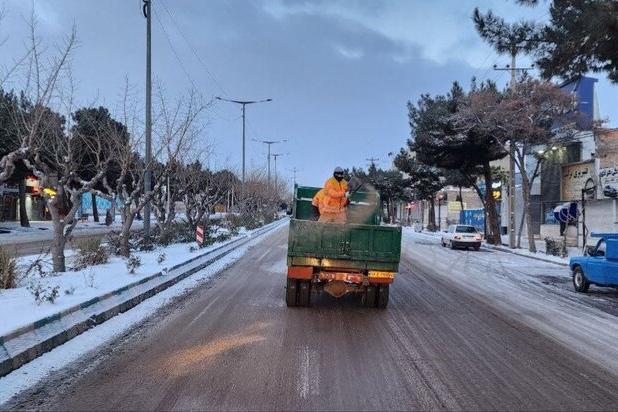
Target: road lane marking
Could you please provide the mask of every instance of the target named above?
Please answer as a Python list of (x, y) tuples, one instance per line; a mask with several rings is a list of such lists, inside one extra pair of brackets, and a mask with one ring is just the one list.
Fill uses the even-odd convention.
[(261, 256), (256, 259), (256, 261), (260, 261), (272, 250), (268, 249), (261, 255)]
[(192, 320), (186, 325), (185, 330), (188, 329), (206, 313), (215, 302), (219, 299), (220, 295), (218, 295), (206, 305), (202, 311)]

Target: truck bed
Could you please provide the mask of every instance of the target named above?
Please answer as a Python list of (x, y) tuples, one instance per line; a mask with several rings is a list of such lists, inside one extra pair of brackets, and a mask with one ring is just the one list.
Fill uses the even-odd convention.
[(321, 223), (307, 220), (291, 219), (290, 224), (288, 244), (288, 265), (331, 267), (390, 271), (397, 272), (400, 258), (401, 246), (401, 228), (397, 226), (369, 225), (365, 224), (346, 224), (342, 230), (342, 225)]

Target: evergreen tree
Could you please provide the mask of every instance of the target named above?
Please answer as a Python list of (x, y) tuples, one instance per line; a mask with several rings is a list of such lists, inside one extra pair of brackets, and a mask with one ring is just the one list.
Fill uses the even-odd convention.
[(562, 0), (552, 2), (550, 9), (550, 22), (542, 31), (542, 42), (540, 43), (538, 64), (545, 78), (550, 78), (555, 75), (565, 78), (571, 78), (584, 74), (589, 71), (608, 73), (608, 77), (613, 83), (618, 83), (618, 2), (614, 0)]
[(428, 221), (428, 229), (434, 232), (437, 228), (435, 216), (435, 201), (436, 193), (444, 186), (440, 169), (423, 163), (417, 160), (413, 153), (402, 148), (399, 153), (395, 158), (394, 164), (398, 169), (406, 174), (409, 181), (409, 186), (412, 192), (413, 197), (420, 200), (425, 200), (429, 202)]
[[(466, 127), (470, 124), (470, 119), (460, 116), (470, 101), (471, 96), (490, 90), (496, 91), (493, 83), (482, 83), (479, 88), (473, 80), (471, 91), (467, 96), (457, 82), (453, 83), (451, 90), (447, 96), (431, 97), (427, 95), (422, 96), (416, 106), (409, 103), (409, 120), (412, 137), (408, 143), (410, 150), (416, 154), (418, 161), (439, 169), (456, 170), (461, 176), (460, 184), (464, 179), (468, 181), (467, 187), (474, 187), (481, 198), (487, 213), (488, 241), (495, 243), (500, 242), (498, 218), (495, 201), (491, 195), (491, 185), (493, 181), (491, 162), (504, 157), (506, 153), (493, 136), (492, 131), (478, 127)], [(484, 195), (477, 184), (479, 174), (485, 181), (486, 189)], [(484, 113), (474, 113), (482, 117)]]

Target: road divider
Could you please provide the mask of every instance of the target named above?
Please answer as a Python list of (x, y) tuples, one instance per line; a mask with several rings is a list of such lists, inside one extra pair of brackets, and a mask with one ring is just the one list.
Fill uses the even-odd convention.
[(289, 219), (285, 218), (224, 243), (184, 262), (162, 270), (138, 281), (36, 321), (0, 337), (0, 378), (5, 375), (89, 329), (109, 319), (134, 307), (140, 303), (210, 265), (233, 251), (258, 237), (275, 229), (286, 223)]

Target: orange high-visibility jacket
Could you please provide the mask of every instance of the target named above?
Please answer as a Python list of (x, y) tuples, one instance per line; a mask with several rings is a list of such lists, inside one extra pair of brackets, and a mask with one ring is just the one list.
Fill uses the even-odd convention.
[(324, 199), (325, 193), (324, 189), (320, 189), (312, 199), (312, 205), (319, 208), (323, 200)]
[(345, 180), (337, 181), (333, 176), (325, 182), (323, 190), (324, 190), (324, 197), (322, 202), (320, 202), (320, 213), (339, 213), (346, 207), (347, 201), (345, 194), (348, 189), (348, 185)]

